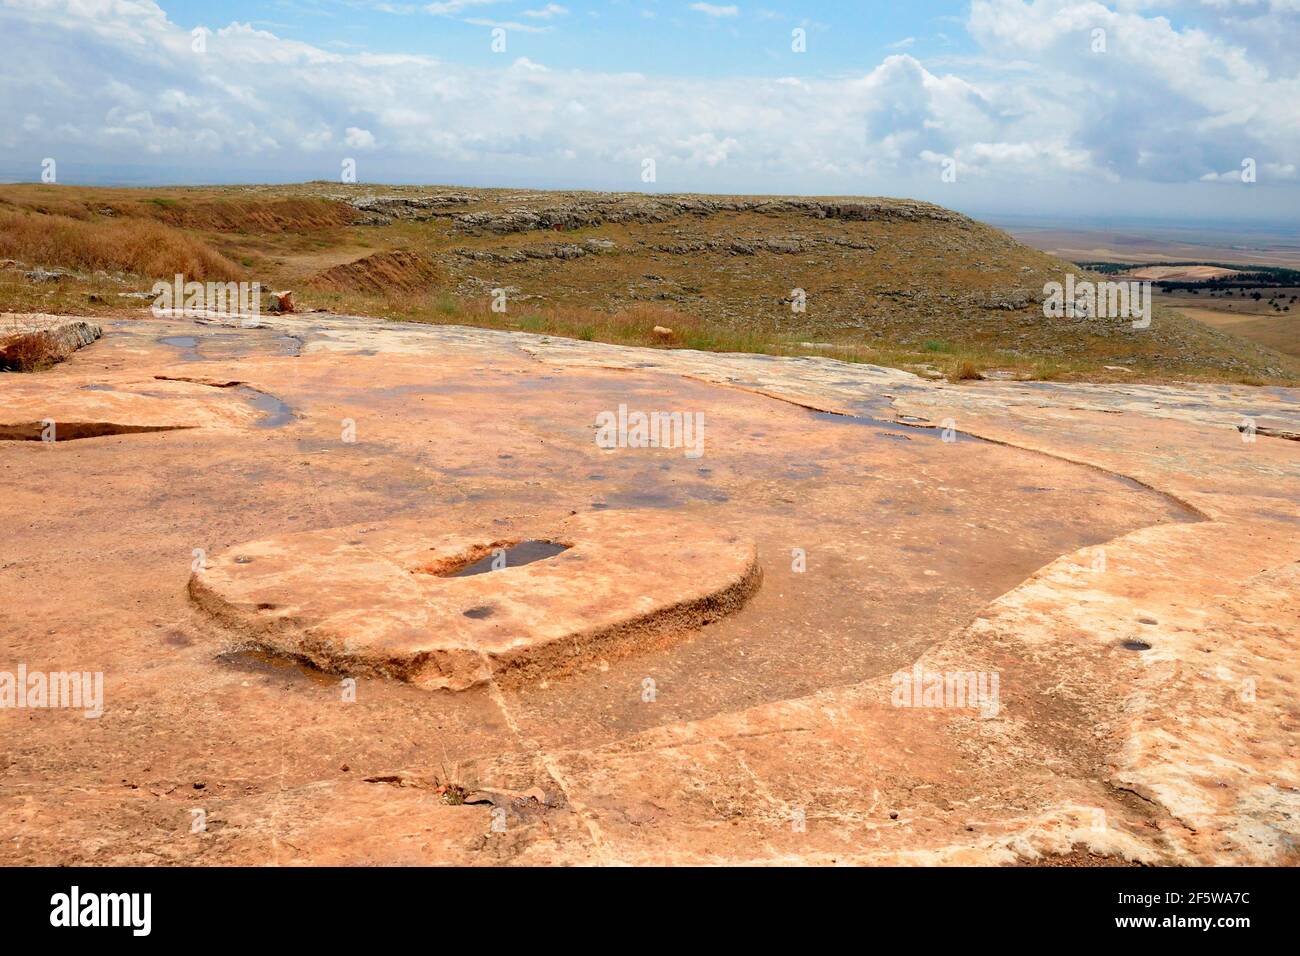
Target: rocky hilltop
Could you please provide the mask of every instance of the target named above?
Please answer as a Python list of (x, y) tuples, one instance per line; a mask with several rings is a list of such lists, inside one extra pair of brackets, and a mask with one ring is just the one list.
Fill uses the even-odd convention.
[(1083, 269), (1022, 244), (1000, 230), (930, 202), (874, 197), (750, 197), (313, 184), (146, 191), (20, 186), (0, 188), (1, 292), (12, 307), (43, 311), (125, 307), (152, 279), (183, 271), (188, 277), (257, 280), (267, 289), (295, 289), (298, 306), (431, 322), (455, 322), (624, 343), (787, 354), (827, 354), (962, 378), (989, 373), (1027, 377), (1219, 377), (1286, 382), (1300, 377), (1296, 361), (1172, 313), (1157, 312), (1150, 328), (1136, 330), (1127, 318), (1053, 318), (1043, 309), (1047, 284), (1090, 277)]

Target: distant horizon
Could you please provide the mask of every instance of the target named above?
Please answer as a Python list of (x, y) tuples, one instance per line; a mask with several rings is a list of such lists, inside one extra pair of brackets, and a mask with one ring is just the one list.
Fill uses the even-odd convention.
[[(1227, 234), (1266, 234), (1279, 238), (1293, 238), (1300, 243), (1300, 222), (1290, 215), (1275, 219), (1213, 218), (1191, 215), (1182, 218), (1123, 213), (1103, 214), (1020, 213), (980, 208), (966, 208), (919, 196), (883, 193), (827, 193), (804, 191), (749, 191), (729, 192), (690, 190), (607, 189), (596, 186), (555, 185), (535, 185), (518, 182), (507, 182), (490, 185), (446, 180), (410, 181), (362, 181), (344, 184), (325, 179), (210, 181), (140, 181), (106, 178), (58, 182), (56, 186), (94, 188), (135, 189), (183, 189), (298, 186), (317, 184), (332, 185), (348, 190), (395, 188), (446, 188), (524, 190), (537, 191), (642, 194), (648, 197), (680, 195), (716, 196), (720, 195), (816, 198), (879, 198), (930, 202), (998, 227), (1062, 228), (1172, 230), (1217, 230)], [(42, 185), (39, 180), (0, 178), (0, 185)]]

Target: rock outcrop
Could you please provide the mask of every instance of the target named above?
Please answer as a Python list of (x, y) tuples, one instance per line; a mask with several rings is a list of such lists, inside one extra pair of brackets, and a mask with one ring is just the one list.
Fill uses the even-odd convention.
[(39, 353), (42, 357), (39, 365), (54, 364), (65, 360), (76, 351), (92, 343), (102, 335), (102, 328), (98, 325), (84, 320), (44, 315), (12, 315), (0, 317), (0, 368), (21, 367), (26, 360), (19, 356)]

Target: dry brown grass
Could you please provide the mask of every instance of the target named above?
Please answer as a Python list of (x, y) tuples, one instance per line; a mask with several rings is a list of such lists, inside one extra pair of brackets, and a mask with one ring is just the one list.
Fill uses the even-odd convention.
[(167, 224), (187, 229), (235, 234), (272, 234), (336, 229), (350, 224), (357, 216), (350, 206), (320, 198), (302, 197), (265, 200), (236, 198), (180, 201), (162, 196), (137, 203), (130, 213), (149, 215)]
[(56, 364), (60, 357), (54, 338), (45, 332), (35, 331), (20, 334), (5, 341), (0, 348), (0, 368), (10, 371), (23, 372), (30, 372), (42, 370)]
[(979, 380), (983, 377), (982, 372), (978, 365), (972, 359), (959, 359), (953, 365), (948, 374), (949, 381), (955, 381)]
[[(758, 330), (731, 330), (667, 305), (636, 303), (613, 309), (524, 300), (507, 302), (507, 312), (493, 312), (489, 296), (466, 299), (444, 291), (421, 296), (372, 298), (360, 295), (326, 295), (322, 304), (340, 311), (435, 324), (461, 324), (627, 345), (693, 349), (707, 351), (802, 355), (803, 351)], [(672, 334), (664, 337), (653, 332), (657, 326), (672, 329)], [(858, 357), (840, 355), (851, 360)]]
[(355, 210), (344, 204), (313, 196), (279, 196), (231, 195), (220, 189), (184, 188), (152, 190), (26, 185), (9, 186), (0, 195), (0, 205), (12, 210), (91, 221), (107, 218), (136, 218), (156, 221), (182, 229), (240, 235), (332, 230), (351, 224), (358, 217)]
[(358, 292), (379, 295), (387, 293), (403, 295), (438, 284), (443, 279), (440, 271), (428, 259), (413, 252), (397, 250), (373, 254), (356, 261), (335, 266), (324, 271), (309, 280), (313, 286), (343, 292)]
[(39, 266), (60, 267), (89, 272), (100, 270), (130, 273), (151, 278), (169, 278), (178, 273), (191, 280), (234, 280), (242, 277), (240, 268), (200, 240), (160, 223), (139, 219), (87, 221), (60, 215), (44, 215), (28, 212), (0, 212), (0, 256)]

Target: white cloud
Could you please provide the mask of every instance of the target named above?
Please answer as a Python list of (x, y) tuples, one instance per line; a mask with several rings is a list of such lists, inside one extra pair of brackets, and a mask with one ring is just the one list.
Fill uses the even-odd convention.
[[(1197, 28), (1178, 29), (1164, 16), (1144, 16), (1142, 9), (1156, 4), (1134, 0), (1113, 11), (1097, 3), (1068, 0), (973, 0), (968, 27), (992, 57), (1019, 58), (1035, 69), (1035, 89), (1020, 96), (1025, 115), (1059, 116), (1059, 130), (1076, 148), (1086, 150), (1114, 176), (1168, 182), (1190, 182), (1239, 163), (1243, 156), (1296, 156), (1300, 150), (1300, 80), (1294, 59), (1271, 70), (1243, 46)], [(1093, 52), (1093, 30), (1104, 30), (1105, 52)]]
[(441, 16), (446, 16), (458, 14), (471, 7), (488, 5), (499, 2), (499, 0), (445, 0), (445, 2), (435, 2), (427, 4), (423, 9), (429, 14)]
[(740, 149), (739, 141), (730, 137), (720, 140), (713, 133), (703, 132), (676, 141), (671, 145), (676, 158), (687, 164), (702, 164), (709, 167), (716, 167), (726, 162), (730, 155)]
[(525, 57), (521, 57), (512, 62), (512, 69), (519, 71), (538, 73), (550, 72), (548, 68)]
[(375, 148), (376, 143), (374, 135), (370, 131), (354, 127), (348, 127), (345, 132), (345, 144), (349, 147), (355, 149), (371, 149)]
[(473, 18), (465, 18), (463, 22), (473, 25), (490, 27), (529, 33), (542, 33), (549, 32), (552, 28), (548, 26), (544, 27), (523, 24), (515, 21), (502, 21), (489, 18), (471, 17)]
[(739, 7), (735, 5), (717, 5), (701, 2), (691, 4), (690, 9), (708, 16), (717, 18), (726, 17), (735, 17), (739, 15), (740, 11)]
[[(446, 169), (472, 169), (485, 177), (546, 176), (557, 159), (576, 160), (588, 183), (638, 188), (641, 159), (658, 158), (661, 189), (699, 189), (757, 182), (774, 191), (917, 192), (916, 184), (937, 184), (936, 158), (955, 158), (960, 182), (1005, 183), (1005, 195), (1018, 195), (1028, 183), (1060, 191), (1064, 185), (1149, 184), (1238, 181), (1243, 157), (1257, 158), (1260, 185), (1295, 184), (1300, 152), (1300, 79), (1294, 59), (1267, 60), (1249, 41), (1173, 25), (1139, 0), (1111, 9), (1087, 0), (974, 0), (967, 25), (981, 52), (944, 70), (900, 52), (857, 74), (786, 77), (669, 77), (542, 66), (526, 57), (488, 67), (461, 66), (422, 55), (357, 53), (316, 47), (237, 22), (211, 33), (205, 55), (192, 52), (190, 34), (149, 0), (6, 0), (0, 7), (7, 52), (0, 60), (0, 112), (16, 120), (0, 127), (0, 162), (23, 163), (30, 154), (75, 157), (86, 163), (150, 164), (163, 175), (185, 163), (235, 172), (255, 159), (295, 180), (331, 175), (344, 151), (366, 152), (366, 168), (433, 180)], [(459, 16), (490, 0), (449, 0), (422, 8), (439, 16)], [(559, 14), (560, 4), (533, 4), (530, 30)], [(1090, 52), (1091, 30), (1107, 30), (1106, 53)], [(1259, 4), (1255, 17), (1294, 17)]]
[(525, 10), (522, 15), (527, 17), (539, 19), (550, 19), (561, 16), (567, 15), (570, 11), (565, 7), (561, 5), (553, 3), (549, 3), (542, 8), (531, 10)]

